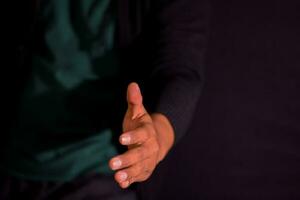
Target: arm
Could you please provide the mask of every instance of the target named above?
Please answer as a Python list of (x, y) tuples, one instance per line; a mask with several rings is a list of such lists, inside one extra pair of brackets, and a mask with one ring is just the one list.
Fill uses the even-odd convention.
[(163, 114), (170, 120), (175, 132), (175, 140), (177, 143), (185, 133), (192, 119), (195, 108), (203, 85), (204, 79), (203, 75), (205, 47), (207, 42), (209, 9), (207, 1), (203, 0), (178, 0), (168, 1), (164, 0), (165, 4), (156, 9), (155, 18), (155, 29), (156, 53), (154, 57), (153, 68), (151, 75), (148, 82), (148, 86), (145, 91), (145, 105), (150, 108), (150, 113), (154, 112)]
[(154, 15), (155, 25), (153, 37), (155, 42), (155, 55), (153, 60), (151, 74), (147, 82), (149, 83), (146, 89), (146, 97), (145, 97), (147, 108), (151, 108), (149, 114), (145, 108), (142, 101), (142, 96), (136, 83), (130, 84), (127, 92), (128, 109), (125, 116), (123, 124), (123, 133), (120, 138), (120, 143), (128, 146), (128, 151), (121, 155), (117, 156), (110, 161), (111, 168), (116, 171), (115, 178), (122, 188), (127, 188), (131, 183), (143, 181), (149, 178), (156, 166), (166, 155), (172, 146), (175, 138), (177, 140), (184, 135), (192, 118), (200, 93), (203, 82), (203, 63), (205, 40), (207, 32), (207, 15), (203, 13), (207, 7), (203, 1), (197, 0), (176, 0), (168, 2), (166, 0), (163, 4), (157, 3)]

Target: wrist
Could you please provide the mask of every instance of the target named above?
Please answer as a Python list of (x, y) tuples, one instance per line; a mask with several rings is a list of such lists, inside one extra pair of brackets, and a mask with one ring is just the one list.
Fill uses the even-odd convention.
[(158, 113), (152, 113), (151, 116), (155, 129), (156, 129), (157, 137), (160, 149), (159, 147), (158, 163), (159, 162), (164, 159), (164, 158), (172, 147), (173, 146), (175, 137), (174, 130), (170, 122), (165, 115)]

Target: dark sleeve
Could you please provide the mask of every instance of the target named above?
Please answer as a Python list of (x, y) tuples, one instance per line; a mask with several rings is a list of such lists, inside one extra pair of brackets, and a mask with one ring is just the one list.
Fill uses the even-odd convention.
[(148, 86), (145, 90), (146, 96), (145, 101), (150, 100), (149, 104), (151, 108), (151, 112), (156, 112), (164, 114), (170, 121), (175, 131), (175, 144), (186, 133), (193, 116), (204, 82), (203, 71), (204, 67), (205, 49), (207, 41), (209, 17), (209, 6), (207, 0), (161, 0), (156, 3), (154, 11), (154, 29), (152, 37), (155, 38), (155, 47), (152, 67), (148, 82)]

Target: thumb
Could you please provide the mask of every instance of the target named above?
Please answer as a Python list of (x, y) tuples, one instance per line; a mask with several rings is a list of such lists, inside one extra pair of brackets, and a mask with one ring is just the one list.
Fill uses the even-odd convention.
[(143, 98), (139, 87), (138, 84), (133, 82), (128, 85), (127, 91), (127, 95), (128, 111), (131, 115), (131, 118), (134, 119), (143, 115), (147, 112), (146, 111), (143, 105)]

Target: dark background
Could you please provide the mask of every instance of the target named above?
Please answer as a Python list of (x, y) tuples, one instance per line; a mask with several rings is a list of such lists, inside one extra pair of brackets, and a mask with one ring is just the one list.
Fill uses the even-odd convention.
[(193, 122), (187, 134), (170, 155), (159, 167), (150, 181), (141, 186), (145, 199), (271, 199), (300, 199), (300, 73), (300, 3), (296, 1), (225, 1), (213, 0), (212, 7), (210, 31), (205, 66), (205, 83)]

